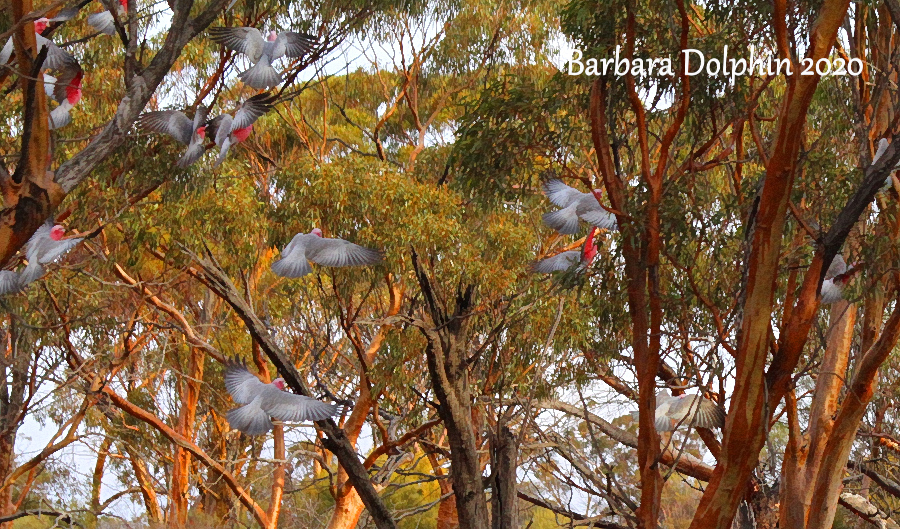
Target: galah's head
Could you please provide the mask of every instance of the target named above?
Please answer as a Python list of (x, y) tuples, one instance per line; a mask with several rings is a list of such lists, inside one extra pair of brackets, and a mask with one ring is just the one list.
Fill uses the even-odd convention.
[(283, 378), (276, 378), (272, 383), (274, 386), (283, 391), (285, 390), (286, 386), (285, 382)]
[(598, 229), (597, 227), (593, 227), (586, 238), (582, 253), (582, 261), (585, 265), (589, 265), (597, 255), (598, 251), (594, 238)]
[(267, 37), (267, 40), (271, 42), (271, 41), (275, 41), (277, 38), (277, 33), (273, 30), (271, 31), (270, 31)]
[(36, 19), (34, 23), (35, 28), (35, 32), (41, 35), (47, 27), (49, 23), (49, 19), (45, 18)]
[(61, 240), (65, 233), (65, 228), (61, 225), (56, 225), (51, 228), (50, 233), (50, 238), (55, 241)]
[(251, 124), (246, 127), (236, 130), (231, 133), (233, 137), (237, 140), (238, 143), (242, 142), (247, 139), (252, 132), (253, 125)]
[(196, 133), (201, 139), (205, 139), (206, 129), (207, 127), (208, 126), (204, 125), (196, 129)]
[(310, 233), (319, 237), (323, 237), (323, 232), (318, 228), (314, 228)]
[(119, 0), (119, 2), (123, 10), (127, 10), (127, 0)]

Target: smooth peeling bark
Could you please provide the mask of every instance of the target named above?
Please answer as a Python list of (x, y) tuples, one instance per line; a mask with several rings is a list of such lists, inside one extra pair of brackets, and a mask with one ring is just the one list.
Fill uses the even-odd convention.
[[(778, 120), (777, 132), (768, 163), (757, 214), (753, 220), (751, 245), (747, 269), (746, 294), (737, 350), (735, 387), (726, 421), (721, 457), (690, 526), (691, 529), (729, 528), (764, 444), (769, 427), (769, 419), (774, 412), (771, 401), (782, 398), (787, 389), (771, 395), (766, 387), (766, 363), (770, 342), (770, 327), (786, 211), (794, 176), (796, 163), (809, 106), (819, 81), (818, 76), (792, 76), (789, 80)], [(828, 56), (849, 5), (849, 0), (824, 3), (811, 32), (808, 56), (815, 60)], [(785, 13), (785, 0), (776, 0), (775, 13)], [(804, 343), (808, 333), (807, 329), (798, 331)], [(777, 28), (785, 24), (776, 17), (772, 23)], [(787, 365), (785, 370), (792, 372), (795, 366)], [(816, 306), (815, 297), (810, 303)]]
[[(177, 426), (177, 432), (186, 439), (194, 441), (196, 415), (200, 394), (200, 385), (203, 377), (204, 355), (199, 348), (191, 347), (190, 362), (186, 381), (182, 382), (181, 406)], [(169, 497), (169, 523), (183, 526), (187, 523), (189, 483), (191, 464), (191, 452), (184, 447), (176, 445), (175, 450)]]
[(877, 386), (878, 371), (897, 343), (900, 332), (900, 299), (896, 305), (878, 340), (864, 355), (858, 365), (854, 376), (834, 423), (833, 431), (824, 450), (824, 456), (812, 495), (813, 499), (807, 524), (807, 528), (829, 527), (833, 524), (840, 493), (843, 486), (842, 477), (862, 418)]

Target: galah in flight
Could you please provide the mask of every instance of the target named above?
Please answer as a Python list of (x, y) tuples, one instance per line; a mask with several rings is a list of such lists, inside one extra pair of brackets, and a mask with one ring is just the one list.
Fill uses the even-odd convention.
[[(94, 29), (99, 32), (108, 35), (113, 35), (116, 33), (115, 20), (114, 16), (108, 9), (104, 9), (103, 11), (89, 15), (87, 19), (88, 24)], [(116, 15), (121, 23), (125, 22), (123, 20), (127, 13), (127, 0), (119, 0), (116, 6)]]
[(179, 142), (188, 146), (184, 154), (177, 162), (177, 167), (186, 167), (196, 162), (205, 152), (204, 140), (206, 135), (206, 125), (207, 109), (199, 105), (192, 120), (180, 111), (171, 110), (155, 111), (143, 114), (138, 120), (138, 127), (154, 132), (167, 134)]
[(242, 142), (251, 134), (254, 122), (272, 108), (275, 97), (267, 93), (261, 93), (246, 100), (233, 117), (229, 114), (220, 115), (210, 121), (207, 131), (220, 149), (214, 167), (219, 166), (225, 159), (229, 150), (232, 146)]
[(82, 87), (83, 71), (78, 65), (64, 69), (55, 77), (44, 73), (45, 90), (50, 98), (60, 104), (49, 113), (49, 129), (54, 130), (67, 125), (71, 122), (71, 111), (78, 103), (82, 96)]
[[(664, 392), (658, 392), (656, 398), (655, 428), (661, 432), (671, 432), (680, 427), (691, 426), (698, 428), (723, 428), (725, 421), (725, 411), (711, 400), (699, 394), (683, 394), (677, 397), (668, 395)], [(639, 417), (639, 412), (635, 411), (630, 414), (636, 421)]]
[(49, 264), (63, 256), (84, 239), (78, 238), (63, 239), (66, 229), (60, 225), (55, 225), (49, 220), (34, 233), (25, 245), (25, 253), (28, 264), (22, 272), (6, 271), (0, 271), (0, 294), (7, 294), (20, 291), (30, 283), (42, 277), (45, 271), (43, 265)]
[(288, 422), (320, 421), (339, 414), (342, 407), (336, 404), (330, 404), (313, 398), (286, 392), (284, 379), (278, 378), (268, 384), (263, 383), (242, 364), (237, 362), (228, 362), (224, 378), (225, 386), (235, 402), (244, 405), (227, 412), (227, 419), (231, 428), (241, 431), (248, 435), (259, 435), (267, 432), (273, 428), (272, 418)]
[(312, 272), (310, 261), (320, 265), (332, 267), (363, 266), (376, 264), (382, 261), (382, 256), (380, 252), (337, 238), (323, 238), (320, 228), (315, 228), (308, 234), (300, 233), (295, 235), (288, 245), (282, 250), (280, 259), (272, 264), (271, 268), (274, 273), (282, 277), (295, 278), (301, 277)]
[(613, 230), (617, 229), (616, 216), (602, 208), (593, 192), (581, 192), (557, 179), (551, 179), (544, 183), (542, 187), (544, 193), (550, 201), (562, 209), (547, 213), (543, 215), (543, 220), (546, 225), (562, 234), (575, 234), (579, 228), (579, 220), (582, 220), (595, 227)]
[(586, 238), (584, 244), (580, 250), (569, 250), (541, 260), (532, 263), (530, 268), (532, 272), (545, 274), (566, 271), (574, 268), (578, 272), (585, 270), (592, 262), (596, 256), (598, 251), (594, 238), (598, 227), (593, 227)]
[(829, 266), (824, 279), (821, 289), (821, 304), (831, 304), (843, 299), (843, 290), (857, 270), (846, 265), (845, 261), (841, 255), (836, 255)]
[(276, 86), (282, 82), (282, 75), (272, 66), (272, 62), (284, 56), (292, 58), (297, 58), (311, 52), (316, 40), (314, 36), (293, 32), (283, 32), (279, 34), (271, 30), (265, 38), (259, 30), (249, 27), (217, 27), (210, 29), (210, 35), (213, 41), (220, 43), (229, 49), (247, 56), (253, 64), (251, 68), (239, 74), (239, 78), (245, 83), (253, 88), (261, 90)]
[[(38, 52), (45, 46), (47, 49), (47, 54), (41, 66), (42, 69), (47, 69), (56, 70), (70, 68), (79, 66), (74, 56), (73, 56), (56, 45), (51, 41), (41, 35), (50, 22), (64, 21), (69, 19), (77, 13), (77, 10), (66, 9), (61, 11), (59, 15), (51, 19), (45, 18), (38, 19), (34, 21), (36, 44)], [(12, 37), (10, 37), (0, 51), (0, 65), (4, 65), (8, 63), (12, 55), (14, 48)]]

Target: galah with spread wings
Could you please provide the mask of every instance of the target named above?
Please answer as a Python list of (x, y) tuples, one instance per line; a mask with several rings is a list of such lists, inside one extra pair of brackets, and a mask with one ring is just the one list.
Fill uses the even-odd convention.
[(836, 255), (829, 266), (824, 279), (821, 289), (821, 304), (831, 304), (843, 299), (843, 290), (857, 270), (852, 267), (848, 267), (841, 255)]
[(226, 114), (218, 116), (210, 121), (207, 131), (214, 140), (220, 150), (214, 166), (219, 166), (225, 159), (229, 150), (232, 146), (242, 142), (252, 133), (253, 123), (272, 108), (275, 97), (267, 93), (261, 93), (246, 100), (233, 116)]
[(545, 182), (542, 187), (544, 193), (550, 201), (562, 209), (544, 214), (542, 219), (546, 225), (562, 234), (573, 234), (578, 231), (580, 219), (593, 226), (605, 229), (615, 230), (617, 227), (616, 216), (602, 208), (593, 192), (581, 192), (557, 179), (552, 179)]
[(63, 239), (66, 229), (60, 225), (55, 225), (49, 220), (34, 233), (25, 246), (25, 253), (28, 264), (22, 272), (17, 272), (5, 270), (0, 272), (0, 295), (21, 291), (24, 287), (42, 277), (45, 271), (43, 265), (49, 264), (63, 256), (84, 239), (78, 238)]
[[(43, 47), (47, 47), (47, 54), (41, 66), (42, 69), (49, 69), (53, 70), (70, 68), (79, 66), (74, 56), (73, 56), (56, 45), (51, 41), (41, 35), (50, 22), (64, 21), (69, 19), (77, 13), (77, 8), (74, 12), (70, 9), (60, 11), (59, 15), (51, 19), (45, 18), (41, 18), (34, 21), (37, 51), (40, 51)], [(4, 65), (8, 63), (15, 47), (11, 36), (0, 51), (0, 65)]]
[(581, 250), (569, 250), (541, 260), (532, 263), (530, 268), (532, 272), (545, 274), (566, 271), (574, 269), (578, 272), (585, 270), (592, 262), (596, 256), (598, 251), (594, 238), (598, 228), (593, 227), (586, 238)]
[[(115, 19), (112, 13), (107, 8), (103, 11), (89, 15), (87, 21), (92, 28), (101, 33), (108, 35), (114, 35), (116, 32)], [(121, 23), (124, 23), (124, 18), (127, 13), (127, 0), (118, 0), (116, 7), (116, 15)]]
[(364, 266), (376, 264), (382, 261), (382, 256), (380, 252), (337, 238), (323, 238), (320, 228), (315, 228), (308, 234), (300, 233), (295, 235), (288, 245), (282, 250), (280, 259), (272, 264), (271, 268), (274, 273), (282, 277), (295, 278), (301, 277), (312, 272), (310, 261), (323, 266), (335, 267), (358, 266)]
[(176, 165), (180, 167), (186, 167), (196, 162), (205, 152), (204, 140), (206, 135), (206, 125), (207, 109), (200, 105), (195, 112), (193, 120), (180, 111), (168, 110), (149, 112), (142, 115), (138, 120), (138, 127), (154, 132), (167, 134), (180, 143), (187, 145), (187, 149)]
[(256, 89), (266, 89), (279, 85), (282, 80), (281, 74), (272, 66), (272, 62), (284, 56), (292, 58), (298, 58), (311, 51), (316, 41), (314, 36), (293, 32), (283, 32), (279, 34), (272, 30), (264, 39), (261, 32), (255, 28), (247, 27), (219, 27), (210, 29), (210, 35), (213, 41), (220, 43), (229, 49), (247, 56), (253, 64), (251, 68), (239, 74), (239, 78), (245, 83)]
[(281, 377), (268, 384), (262, 382), (242, 364), (234, 361), (228, 363), (225, 374), (225, 386), (235, 402), (244, 405), (227, 412), (227, 419), (231, 428), (241, 431), (248, 435), (259, 435), (268, 432), (274, 426), (270, 418), (290, 422), (319, 421), (341, 413), (341, 406), (323, 402), (313, 398), (295, 394), (285, 391), (285, 382)]
[[(725, 421), (725, 411), (711, 400), (698, 394), (683, 394), (677, 397), (668, 395), (663, 391), (656, 394), (656, 401), (655, 428), (661, 432), (670, 432), (682, 427), (691, 426), (699, 428), (723, 428)], [(638, 419), (640, 413), (636, 411), (630, 413), (634, 419)]]

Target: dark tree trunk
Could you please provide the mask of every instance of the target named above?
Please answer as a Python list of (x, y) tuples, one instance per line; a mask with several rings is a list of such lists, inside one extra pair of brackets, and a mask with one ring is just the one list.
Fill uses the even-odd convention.
[(518, 527), (518, 503), (516, 481), (516, 474), (518, 451), (517, 437), (504, 425), (493, 438), (492, 449), (493, 490), (492, 499), (492, 529), (514, 529)]

